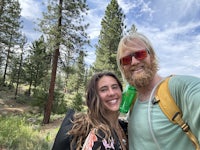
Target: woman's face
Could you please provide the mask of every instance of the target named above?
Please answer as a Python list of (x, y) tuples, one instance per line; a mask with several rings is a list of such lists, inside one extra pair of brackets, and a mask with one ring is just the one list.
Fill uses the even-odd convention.
[(97, 85), (98, 91), (98, 93), (101, 101), (106, 110), (113, 111), (118, 111), (120, 106), (122, 96), (122, 92), (117, 82), (113, 77), (109, 76), (104, 76), (100, 79), (99, 80)]

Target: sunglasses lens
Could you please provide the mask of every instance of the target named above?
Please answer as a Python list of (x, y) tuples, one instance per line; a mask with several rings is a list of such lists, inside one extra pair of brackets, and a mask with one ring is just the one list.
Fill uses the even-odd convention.
[(139, 60), (141, 60), (147, 57), (147, 51), (145, 50), (140, 50), (142, 51), (135, 52), (134, 57)]
[(120, 63), (123, 65), (126, 65), (131, 64), (132, 58), (132, 57), (133, 56), (130, 55), (126, 56), (120, 59)]
[(124, 57), (120, 59), (121, 66), (122, 65), (127, 65), (131, 64), (133, 55), (136, 59), (141, 60), (142, 60), (147, 57), (147, 51), (145, 50), (141, 50), (139, 51), (138, 51), (130, 55)]

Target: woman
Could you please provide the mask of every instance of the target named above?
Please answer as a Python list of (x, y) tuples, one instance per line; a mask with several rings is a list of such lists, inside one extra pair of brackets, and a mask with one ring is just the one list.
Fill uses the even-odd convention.
[[(89, 82), (86, 93), (86, 102), (88, 109), (87, 114), (79, 113), (74, 115), (73, 120), (73, 124), (71, 130), (68, 132), (66, 134), (71, 136), (70, 149), (94, 150), (98, 149), (103, 150), (126, 150), (128, 145), (127, 136), (127, 123), (123, 122), (124, 121), (119, 120), (119, 109), (122, 97), (122, 85), (118, 79), (113, 73), (109, 72), (104, 72), (102, 73), (98, 73), (93, 76)], [(56, 146), (52, 149), (67, 149), (67, 148)]]

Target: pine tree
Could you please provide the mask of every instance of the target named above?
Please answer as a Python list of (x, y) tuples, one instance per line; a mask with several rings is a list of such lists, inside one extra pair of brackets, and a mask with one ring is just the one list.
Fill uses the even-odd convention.
[(135, 24), (133, 24), (129, 30), (128, 29), (127, 34), (129, 34), (133, 33), (137, 31), (137, 28)]
[(118, 69), (116, 61), (116, 56), (118, 44), (125, 28), (124, 22), (125, 16), (122, 11), (117, 2), (117, 0), (111, 0), (111, 1), (108, 5), (105, 12), (105, 15), (101, 22), (102, 29), (101, 29), (99, 38), (98, 43), (98, 45), (96, 45), (96, 59), (94, 63), (93, 69), (96, 71), (109, 70), (111, 70), (120, 75), (119, 71), (117, 71)]
[(15, 54), (14, 47), (15, 45), (19, 45), (19, 40), (22, 35), (20, 29), (22, 28), (20, 19), (21, 15), (20, 17), (21, 10), (19, 2), (16, 0), (2, 0), (1, 3), (2, 4), (0, 8), (0, 45), (1, 51), (0, 49), (1, 54), (0, 58), (1, 62), (0, 64), (2, 64), (1, 67), (4, 67), (3, 79), (3, 83), (5, 82), (8, 68), (11, 63), (12, 58)]
[[(58, 5), (56, 0), (50, 0), (49, 2), (48, 9), (47, 13), (44, 13), (43, 17), (44, 17), (42, 21), (41, 19), (40, 25), (42, 32), (46, 35), (48, 44), (52, 50), (53, 52), (53, 56), (52, 69), (50, 85), (49, 90), (49, 96), (45, 108), (43, 123), (49, 123), (53, 102), (54, 96), (54, 92), (56, 77), (56, 73), (58, 65), (59, 59), (60, 58), (62, 63), (66, 66), (64, 67), (69, 67), (74, 64), (74, 57), (80, 51), (82, 46), (86, 43), (88, 43), (88, 38), (86, 32), (85, 34), (85, 30), (88, 26), (88, 24), (84, 25), (83, 24), (83, 15), (88, 9), (87, 5), (85, 0), (59, 0), (59, 4)], [(68, 58), (64, 60), (66, 61), (62, 61), (63, 58), (60, 56), (65, 56)], [(62, 55), (59, 54), (63, 52), (66, 52)]]
[(83, 100), (84, 99), (79, 96), (81, 95), (83, 97), (84, 94), (85, 96), (85, 82), (86, 84), (85, 78), (86, 74), (85, 67), (84, 59), (86, 55), (84, 52), (85, 51), (80, 51), (79, 56), (77, 58), (77, 62), (74, 64), (73, 69), (74, 67), (74, 72), (69, 77), (69, 82), (67, 82), (67, 86), (68, 96), (70, 93), (70, 97), (69, 95), (68, 100), (72, 101), (72, 107), (77, 110), (80, 111), (82, 107)]
[(23, 57), (25, 45), (27, 43), (27, 39), (24, 35), (21, 40), (20, 48), (21, 50), (20, 58), (19, 61), (15, 64), (18, 64), (17, 70), (17, 74), (13, 74), (13, 76), (16, 76), (16, 85), (15, 96), (15, 100), (17, 98), (18, 92), (18, 88), (20, 83), (20, 79), (22, 72), (23, 61)]
[(38, 40), (34, 41), (30, 47), (29, 51), (29, 55), (26, 58), (23, 66), (24, 66), (25, 75), (23, 76), (25, 82), (29, 83), (29, 89), (27, 94), (30, 95), (32, 86), (35, 88), (40, 85), (43, 81), (44, 78), (48, 75), (50, 59), (49, 53), (47, 51), (46, 44), (42, 35)]

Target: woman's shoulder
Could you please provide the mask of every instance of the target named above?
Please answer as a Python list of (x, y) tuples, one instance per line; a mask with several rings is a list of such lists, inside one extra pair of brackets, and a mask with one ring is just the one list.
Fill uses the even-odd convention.
[(124, 119), (119, 119), (119, 123), (124, 131), (127, 136), (128, 134), (128, 121)]
[(70, 143), (72, 139), (72, 136), (67, 134), (68, 131), (71, 130), (71, 129), (73, 125), (74, 124), (70, 121), (73, 120), (73, 116), (75, 112), (75, 111), (71, 109), (69, 110), (68, 110), (62, 123), (59, 129), (55, 139), (54, 142), (52, 149), (53, 150), (62, 149), (66, 149), (70, 148)]

